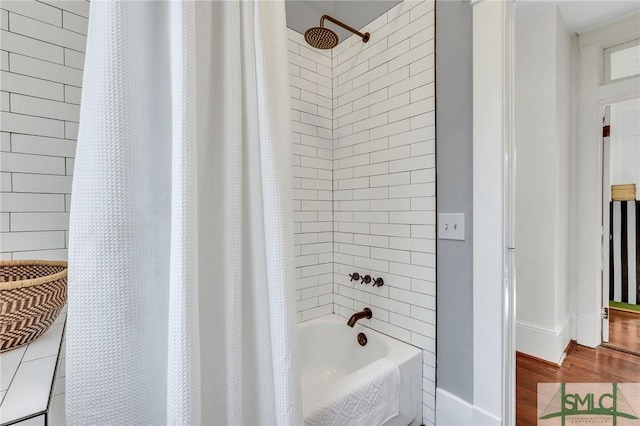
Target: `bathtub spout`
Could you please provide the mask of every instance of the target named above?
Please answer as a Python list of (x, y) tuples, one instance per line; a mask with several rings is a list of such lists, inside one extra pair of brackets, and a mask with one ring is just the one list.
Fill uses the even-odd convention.
[(371, 309), (367, 308), (364, 308), (363, 311), (359, 312), (356, 313), (351, 316), (347, 323), (349, 327), (354, 327), (357, 321), (363, 318), (371, 319), (372, 317), (372, 313)]

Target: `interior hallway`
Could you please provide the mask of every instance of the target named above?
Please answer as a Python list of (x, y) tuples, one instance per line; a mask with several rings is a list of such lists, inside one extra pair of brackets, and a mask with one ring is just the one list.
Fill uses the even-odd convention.
[(640, 382), (640, 356), (602, 347), (594, 349), (575, 344), (561, 368), (546, 362), (534, 359), (518, 353), (516, 357), (516, 424), (520, 426), (537, 425), (537, 414), (536, 410), (537, 398), (536, 388), (538, 383), (546, 383), (569, 382), (579, 383)]

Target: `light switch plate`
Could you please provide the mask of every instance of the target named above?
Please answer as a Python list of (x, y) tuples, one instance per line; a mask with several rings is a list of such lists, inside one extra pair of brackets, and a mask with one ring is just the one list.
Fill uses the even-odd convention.
[(465, 224), (464, 213), (440, 213), (438, 219), (439, 219), (438, 226), (438, 235), (439, 239), (460, 240), (465, 240)]

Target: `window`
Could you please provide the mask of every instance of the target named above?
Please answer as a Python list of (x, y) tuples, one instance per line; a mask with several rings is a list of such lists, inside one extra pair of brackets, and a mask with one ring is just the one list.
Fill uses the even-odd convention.
[(604, 50), (604, 82), (605, 84), (635, 76), (640, 75), (640, 39), (636, 39), (628, 42), (613, 46)]

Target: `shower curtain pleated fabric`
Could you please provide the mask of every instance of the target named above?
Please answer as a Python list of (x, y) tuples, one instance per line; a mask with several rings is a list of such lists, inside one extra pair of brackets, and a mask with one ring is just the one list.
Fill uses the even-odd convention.
[(69, 289), (66, 354), (66, 416), (69, 425), (198, 425), (301, 424), (294, 296), (291, 157), (284, 2), (278, 1), (232, 1), (114, 2), (92, 1), (91, 7), (71, 213), (69, 257)]

